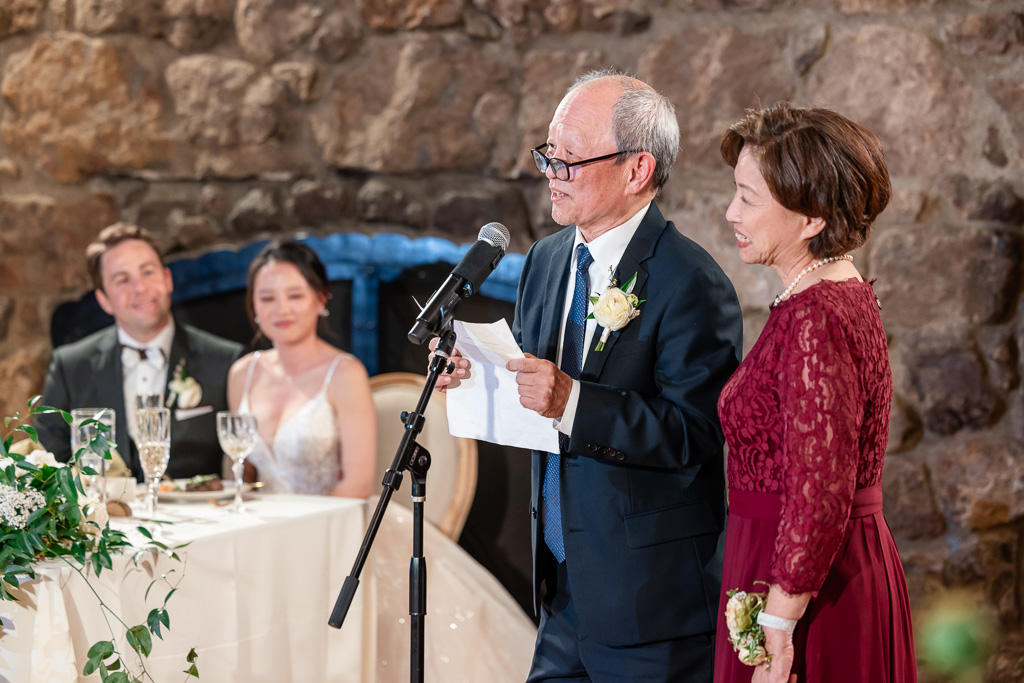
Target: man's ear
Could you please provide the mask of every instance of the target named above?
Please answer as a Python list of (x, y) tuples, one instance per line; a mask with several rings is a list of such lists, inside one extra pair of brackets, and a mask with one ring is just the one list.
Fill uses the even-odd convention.
[(629, 176), (627, 182), (627, 193), (634, 195), (639, 194), (645, 190), (650, 184), (654, 174), (656, 163), (653, 155), (647, 152), (638, 152), (629, 163)]
[(95, 296), (102, 310), (109, 315), (113, 315), (113, 310), (107, 297), (101, 288), (97, 288), (95, 291)]

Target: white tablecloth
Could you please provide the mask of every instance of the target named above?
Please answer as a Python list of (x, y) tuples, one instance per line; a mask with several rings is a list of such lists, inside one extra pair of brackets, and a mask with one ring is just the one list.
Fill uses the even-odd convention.
[[(238, 515), (208, 504), (160, 505), (157, 517), (176, 521), (174, 526), (158, 526), (157, 538), (169, 545), (192, 541), (181, 553), (186, 565), (151, 555), (136, 568), (129, 553), (114, 557), (114, 569), (89, 580), (99, 594), (129, 625), (144, 623), (150, 609), (160, 606), (168, 589), (156, 585), (143, 605), (143, 596), (154, 575), (173, 570), (171, 580), (184, 573), (178, 592), (169, 600), (170, 630), (156, 640), (146, 666), (154, 681), (183, 681), (188, 649), (196, 647), (200, 680), (216, 683), (360, 682), (371, 678), (364, 671), (372, 655), (364, 657), (365, 634), (374, 628), (367, 610), (371, 585), (364, 579), (341, 631), (326, 624), (338, 592), (354, 561), (365, 527), (364, 501), (310, 496), (266, 496), (248, 502), (249, 511)], [(4, 631), (0, 638), (0, 683), (72, 683), (98, 680), (98, 676), (80, 677), (91, 643), (111, 638), (96, 598), (84, 581), (63, 562), (46, 562), (37, 569), (38, 579), (24, 584), (20, 602), (0, 602)], [(124, 643), (120, 653), (130, 658), (131, 651)]]

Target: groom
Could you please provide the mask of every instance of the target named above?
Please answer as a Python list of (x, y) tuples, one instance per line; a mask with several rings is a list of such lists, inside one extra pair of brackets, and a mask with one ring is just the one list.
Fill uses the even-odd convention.
[[(513, 331), (526, 357), (508, 363), (517, 376), (522, 405), (552, 419), (561, 436), (559, 453), (534, 452), (532, 500), (535, 588), (543, 611), (529, 681), (710, 681), (724, 537), (725, 501), (723, 438), (716, 409), (719, 392), (738, 364), (741, 351), (741, 313), (733, 287), (713, 258), (664, 219), (654, 200), (667, 179), (678, 149), (679, 128), (671, 102), (640, 81), (608, 72), (584, 75), (565, 96), (552, 118), (546, 143), (534, 151), (535, 163), (548, 179), (554, 220), (567, 228), (534, 244), (527, 256), (520, 282)], [(611, 273), (618, 288), (633, 278), (633, 306), (639, 315), (603, 338), (607, 302), (590, 305), (587, 297), (605, 291)]]
[[(242, 346), (175, 321), (170, 311), (173, 280), (150, 233), (136, 226), (119, 223), (105, 228), (85, 252), (100, 307), (114, 318), (115, 324), (83, 339), (54, 349), (41, 403), (67, 410), (79, 407), (112, 407), (116, 413), (115, 435), (118, 451), (135, 477), (142, 481), (143, 473), (132, 438), (135, 394), (163, 394), (171, 413), (171, 453), (166, 474), (174, 479), (221, 472), (222, 455), (216, 435), (215, 412), (227, 409), (226, 382), (229, 367), (242, 351)], [(36, 424), (41, 442), (61, 461), (70, 460), (69, 427), (56, 415), (40, 415)]]

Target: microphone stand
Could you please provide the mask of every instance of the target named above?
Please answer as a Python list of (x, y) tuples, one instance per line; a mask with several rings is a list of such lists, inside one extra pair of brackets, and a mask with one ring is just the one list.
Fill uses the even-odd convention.
[(429, 368), (428, 375), (415, 410), (400, 414), (406, 429), (391, 466), (387, 469), (382, 482), (383, 489), (353, 566), (352, 572), (346, 578), (328, 622), (333, 628), (341, 628), (359, 584), (359, 577), (392, 495), (401, 485), (404, 471), (409, 471), (412, 479), (413, 523), (413, 553), (410, 564), (409, 585), (409, 611), (411, 618), (411, 682), (423, 683), (425, 654), (424, 645), (427, 589), (426, 578), (426, 561), (423, 555), (423, 527), (427, 472), (430, 465), (430, 453), (415, 441), (425, 423), (424, 415), (438, 377), (445, 371), (453, 371), (449, 358), (454, 348), (456, 339), (452, 321), (454, 308), (447, 313)]

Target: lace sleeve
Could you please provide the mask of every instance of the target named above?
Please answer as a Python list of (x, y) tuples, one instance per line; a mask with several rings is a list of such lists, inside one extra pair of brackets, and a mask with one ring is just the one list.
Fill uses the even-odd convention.
[(821, 301), (815, 301), (809, 306), (792, 309), (790, 340), (783, 352), (779, 382), (782, 429), (782, 510), (771, 566), (771, 581), (789, 594), (816, 593), (822, 584), (843, 536), (849, 517), (857, 474), (859, 433), (862, 419), (863, 389), (852, 360), (848, 338), (838, 321)]

